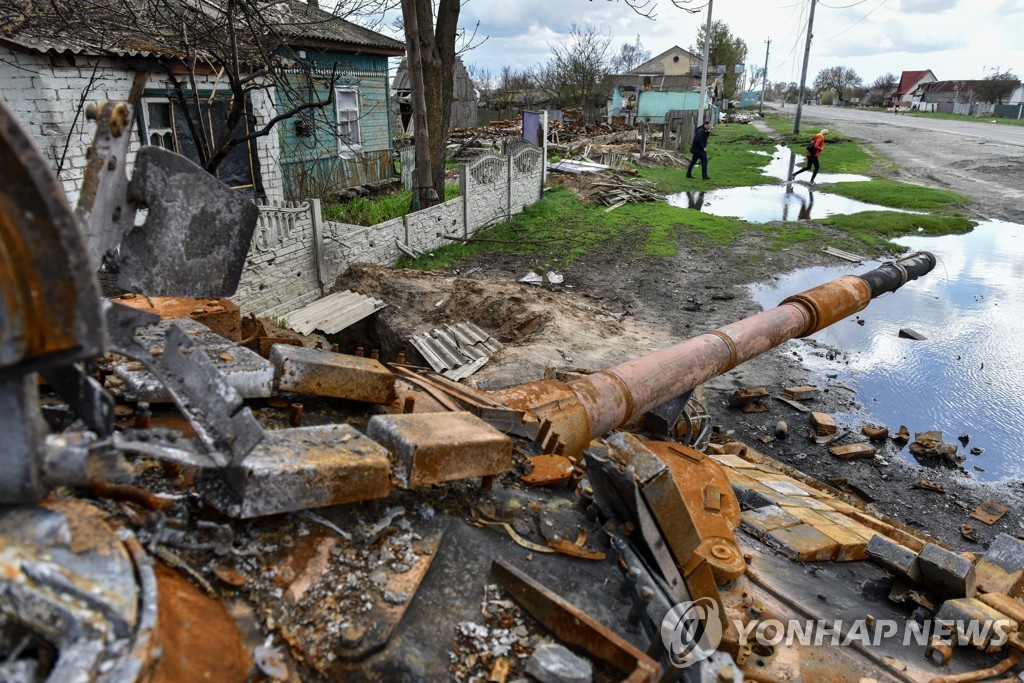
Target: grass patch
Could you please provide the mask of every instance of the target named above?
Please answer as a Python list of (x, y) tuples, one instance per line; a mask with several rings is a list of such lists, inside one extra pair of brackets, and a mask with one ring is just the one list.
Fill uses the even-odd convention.
[(504, 252), (529, 255), (534, 263), (549, 268), (568, 265), (597, 249), (641, 252), (652, 257), (671, 258), (676, 252), (680, 242), (698, 236), (704, 241), (716, 244), (728, 244), (738, 237), (747, 224), (732, 218), (724, 218), (659, 203), (627, 204), (607, 213), (604, 206), (584, 203), (567, 188), (557, 187), (546, 192), (542, 199), (511, 219), (475, 234), (481, 241), (445, 246), (417, 259), (402, 259), (400, 266), (427, 269), (450, 268), (466, 257), (485, 252)]
[[(750, 186), (762, 184), (766, 179), (761, 170), (770, 162), (772, 157), (750, 153), (755, 150), (772, 153), (775, 148), (775, 142), (761, 134), (752, 126), (745, 124), (722, 124), (713, 130), (708, 149), (710, 181), (699, 180), (699, 169), (694, 167), (695, 179), (686, 179), (686, 169), (681, 167), (649, 167), (639, 168), (642, 177), (655, 183), (659, 191), (673, 193), (689, 190), (701, 190), (723, 187)], [(685, 156), (689, 156), (689, 140), (680, 151)]]
[[(846, 215), (837, 215), (823, 219), (819, 222), (841, 229), (850, 235), (850, 244), (846, 247), (855, 250), (860, 244), (874, 250), (897, 249), (898, 245), (892, 240), (907, 235), (939, 236), (949, 234), (960, 234), (968, 232), (974, 227), (975, 223), (965, 217), (957, 215), (910, 214), (881, 211), (872, 211)], [(842, 244), (838, 244), (839, 248), (844, 248)]]
[(967, 198), (955, 192), (899, 182), (891, 179), (876, 179), (864, 182), (835, 183), (828, 191), (856, 200), (896, 208), (921, 211), (936, 211), (944, 213), (953, 212), (970, 202)]
[[(373, 198), (357, 197), (348, 202), (328, 205), (323, 212), (325, 220), (364, 226), (371, 226), (404, 216), (409, 213), (411, 208), (412, 194), (410, 190), (403, 190), (393, 194), (378, 196)], [(445, 184), (445, 202), (460, 196), (460, 189), (457, 184)]]
[(924, 118), (941, 119), (963, 121), (987, 123), (993, 123), (1005, 125), (1024, 126), (1024, 118), (1018, 119), (987, 117), (981, 117), (958, 114), (937, 112), (930, 112), (913, 111), (905, 113), (912, 116)]

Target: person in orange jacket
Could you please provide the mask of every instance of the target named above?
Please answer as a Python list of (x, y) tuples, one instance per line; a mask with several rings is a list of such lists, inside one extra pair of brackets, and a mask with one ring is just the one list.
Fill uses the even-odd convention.
[(823, 150), (825, 140), (825, 136), (829, 133), (829, 129), (822, 129), (819, 133), (811, 136), (811, 142), (807, 147), (807, 165), (793, 175), (794, 178), (801, 173), (813, 169), (810, 183), (814, 184), (816, 176), (819, 170), (819, 158)]

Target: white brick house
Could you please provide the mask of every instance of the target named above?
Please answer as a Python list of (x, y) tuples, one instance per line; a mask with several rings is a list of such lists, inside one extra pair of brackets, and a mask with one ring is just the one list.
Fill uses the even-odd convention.
[[(30, 3), (19, 8), (17, 4), (0, 7), (0, 99), (24, 126), (57, 175), (72, 205), (78, 202), (85, 164), (85, 154), (91, 143), (94, 126), (84, 118), (85, 104), (106, 99), (128, 101), (135, 85), (137, 114), (128, 164), (144, 140), (188, 154), (179, 144), (188, 131), (179, 121), (175, 124), (167, 70), (178, 63), (173, 51), (143, 41), (147, 36), (133, 36), (127, 31), (99, 36), (104, 29), (60, 33), (34, 22)], [(270, 133), (235, 148), (217, 172), (227, 184), (255, 196), (278, 202), (285, 197), (282, 150), (286, 120), (277, 124)], [(296, 48), (312, 42), (309, 51), (326, 47), (355, 55), (365, 51), (394, 55), (403, 52), (401, 43), (343, 21), (297, 0), (291, 0), (292, 13), (285, 12), (284, 19), (301, 15), (306, 22), (285, 33)], [(264, 128), (279, 111), (280, 99), (273, 86), (247, 92), (247, 115), (241, 124), (250, 131)], [(211, 102), (209, 111), (215, 119), (215, 98), (230, 96), (224, 81), (210, 68), (196, 74), (196, 90)], [(324, 17), (313, 24), (307, 21), (311, 11)], [(316, 36), (305, 36), (312, 24), (316, 29)]]

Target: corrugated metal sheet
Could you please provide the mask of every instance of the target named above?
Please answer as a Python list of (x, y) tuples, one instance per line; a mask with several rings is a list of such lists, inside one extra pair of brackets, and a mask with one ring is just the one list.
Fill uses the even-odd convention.
[(469, 376), (483, 366), (495, 352), (504, 346), (472, 322), (447, 324), (440, 328), (413, 337), (409, 340), (435, 371), (453, 380), (459, 380)]
[(388, 305), (380, 300), (347, 290), (329, 295), (287, 315), (288, 327), (301, 334), (308, 334), (315, 330), (319, 330), (327, 334), (332, 334), (346, 328)]

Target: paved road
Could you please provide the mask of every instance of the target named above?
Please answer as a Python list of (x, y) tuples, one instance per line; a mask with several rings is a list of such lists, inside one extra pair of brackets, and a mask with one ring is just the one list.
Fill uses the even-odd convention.
[[(958, 136), (984, 139), (992, 143), (999, 143), (1017, 147), (1024, 147), (1024, 126), (995, 124), (984, 121), (975, 122), (928, 118), (906, 115), (901, 115), (873, 110), (851, 109), (827, 106), (805, 106), (802, 111), (802, 123), (826, 124), (847, 121), (868, 124), (877, 124), (890, 127), (910, 128), (932, 132), (952, 134)], [(795, 105), (787, 105), (785, 111), (791, 114), (795, 112)]]
[[(892, 175), (897, 179), (928, 186), (954, 190), (975, 200), (966, 210), (969, 215), (979, 218), (995, 218), (1020, 223), (1024, 194), (1024, 127), (989, 123), (926, 118), (868, 110), (810, 106), (803, 109), (801, 133), (809, 135), (824, 127), (836, 129), (842, 134), (866, 143), (871, 150), (893, 163)], [(784, 112), (794, 114), (794, 105), (788, 105)]]

